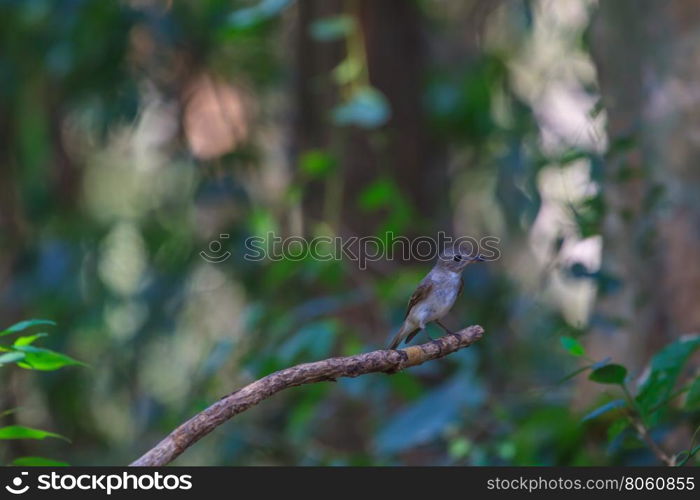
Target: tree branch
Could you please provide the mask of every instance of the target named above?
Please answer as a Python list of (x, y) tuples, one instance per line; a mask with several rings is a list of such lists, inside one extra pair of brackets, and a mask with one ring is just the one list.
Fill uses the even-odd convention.
[(291, 387), (325, 381), (334, 381), (340, 377), (355, 377), (366, 374), (380, 372), (392, 374), (409, 367), (446, 356), (468, 346), (481, 339), (484, 333), (483, 328), (476, 325), (427, 343), (398, 350), (379, 350), (347, 357), (338, 357), (294, 366), (270, 374), (228, 395), (188, 420), (174, 430), (163, 440), (130, 465), (135, 466), (162, 466), (171, 462), (193, 444), (229, 419), (268, 398), (278, 392)]

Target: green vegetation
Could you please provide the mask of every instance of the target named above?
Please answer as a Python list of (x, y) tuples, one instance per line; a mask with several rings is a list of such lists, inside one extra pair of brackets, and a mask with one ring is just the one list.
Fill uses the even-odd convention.
[(372, 259), (364, 269), (350, 259), (315, 260), (303, 243), (298, 259), (245, 260), (250, 237), (374, 237), (388, 243), (390, 233), (412, 239), (439, 234), (498, 238), (500, 259), (467, 268), (463, 293), (444, 322), (452, 328), (481, 324), (488, 334), (474, 347), (392, 376), (372, 375), (286, 390), (224, 425), (183, 454), (175, 465), (602, 465), (699, 464), (700, 435), (700, 315), (698, 176), (697, 44), (688, 42), (700, 6), (680, 0), (646, 3), (642, 10), (634, 0), (567, 1), (309, 0), (0, 0), (0, 323), (14, 325), (0, 332), (0, 463), (24, 465), (64, 464), (127, 464), (187, 418), (250, 381), (293, 364), (383, 348), (402, 322), (407, 300), (431, 264), (415, 258)]

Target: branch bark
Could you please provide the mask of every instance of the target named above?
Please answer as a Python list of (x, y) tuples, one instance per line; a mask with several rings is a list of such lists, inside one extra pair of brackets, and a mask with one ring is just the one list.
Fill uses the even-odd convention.
[(326, 381), (333, 381), (341, 377), (356, 377), (364, 374), (381, 372), (391, 374), (412, 366), (443, 357), (469, 346), (482, 338), (484, 331), (482, 327), (475, 325), (427, 343), (398, 350), (379, 350), (347, 357), (339, 357), (293, 366), (270, 374), (226, 396), (176, 428), (168, 436), (138, 459), (129, 465), (134, 466), (163, 466), (171, 462), (197, 441), (231, 418), (279, 392), (290, 387)]

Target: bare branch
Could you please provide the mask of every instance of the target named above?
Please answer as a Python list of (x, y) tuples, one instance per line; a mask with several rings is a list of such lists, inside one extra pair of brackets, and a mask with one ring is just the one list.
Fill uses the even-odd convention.
[(162, 466), (171, 462), (193, 444), (229, 419), (268, 398), (278, 392), (291, 387), (325, 381), (334, 381), (340, 377), (355, 377), (366, 374), (380, 372), (392, 374), (411, 366), (415, 366), (434, 359), (441, 358), (468, 346), (481, 339), (484, 333), (482, 327), (474, 325), (455, 333), (424, 344), (397, 350), (379, 350), (347, 357), (339, 357), (298, 365), (275, 372), (252, 383), (220, 400), (179, 426), (153, 448), (131, 464), (133, 466)]

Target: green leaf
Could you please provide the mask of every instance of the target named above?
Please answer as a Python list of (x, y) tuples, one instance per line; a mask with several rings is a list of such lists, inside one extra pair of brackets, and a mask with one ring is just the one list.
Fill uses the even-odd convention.
[(699, 445), (690, 450), (685, 450), (677, 454), (675, 459), (675, 463), (677, 467), (685, 465), (687, 461), (699, 452), (700, 452), (700, 445)]
[(2, 365), (19, 361), (25, 358), (25, 353), (13, 351), (14, 352), (9, 352), (0, 356), (0, 367)]
[(466, 438), (462, 437), (458, 437), (450, 442), (449, 445), (448, 452), (451, 458), (455, 460), (459, 460), (465, 458), (469, 453), (472, 447), (472, 443)]
[(608, 441), (611, 442), (614, 440), (623, 432), (629, 427), (629, 420), (626, 418), (620, 418), (612, 423), (608, 428), (607, 433)]
[(589, 111), (587, 115), (591, 118), (596, 118), (605, 108), (602, 97), (601, 99), (600, 97)]
[(609, 364), (593, 370), (588, 378), (592, 381), (603, 384), (617, 384), (622, 385), (627, 374), (627, 370), (624, 366), (617, 364)]
[(588, 152), (578, 149), (571, 149), (565, 152), (556, 160), (560, 165), (564, 166), (579, 160), (587, 158), (590, 154)]
[(382, 93), (371, 87), (362, 87), (355, 91), (355, 92), (348, 101), (336, 107), (333, 111), (333, 120), (338, 125), (353, 125), (367, 129), (371, 129), (379, 127), (383, 125), (389, 120), (391, 112), (388, 102)]
[[(603, 414), (612, 410), (626, 406), (626, 402), (621, 399), (617, 399), (603, 405), (597, 408), (586, 415), (582, 418), (582, 422), (584, 422), (595, 418)], [(618, 365), (608, 365), (611, 366), (620, 366)]]
[(572, 337), (567, 336), (563, 336), (559, 339), (562, 345), (571, 355), (576, 356), (581, 356), (585, 354), (585, 350), (578, 340)]
[(698, 426), (691, 437), (689, 448), (690, 449), (679, 452), (675, 457), (674, 463), (678, 466), (683, 466), (686, 462), (700, 451), (700, 445), (695, 446), (696, 438), (700, 430), (700, 426)]
[(19, 466), (45, 466), (50, 467), (65, 466), (69, 466), (70, 464), (66, 462), (40, 457), (26, 456), (28, 457), (19, 457), (12, 461), (12, 465)]
[(342, 14), (335, 16), (318, 19), (312, 23), (309, 30), (311, 35), (315, 40), (324, 42), (327, 41), (335, 41), (344, 38), (355, 29), (355, 22), (351, 15)]
[(342, 85), (346, 85), (356, 80), (361, 75), (363, 68), (362, 61), (355, 57), (351, 57), (349, 56), (340, 63), (333, 69), (332, 74), (335, 83)]
[(335, 167), (336, 162), (333, 156), (322, 150), (310, 150), (303, 154), (300, 159), (300, 167), (303, 172), (314, 178), (325, 176), (327, 174)]
[(1, 418), (14, 413), (20, 409), (21, 408), (17, 407), (15, 408), (11, 408), (0, 412), (0, 418)]
[(0, 332), (0, 336), (8, 335), (14, 333), (22, 331), (33, 326), (40, 325), (49, 325), (54, 326), (57, 324), (51, 320), (37, 319), (31, 319), (29, 320), (21, 321)]
[(31, 345), (36, 339), (48, 336), (48, 333), (39, 333), (34, 335), (18, 337), (13, 344), (14, 347), (18, 346)]
[(0, 428), (0, 439), (44, 439), (48, 437), (63, 439), (69, 441), (67, 438), (58, 434), (50, 432), (17, 425), (13, 425)]
[(695, 409), (700, 407), (700, 377), (697, 377), (691, 384), (686, 397), (685, 404), (685, 408), (689, 410)]
[(35, 347), (30, 345), (23, 345), (21, 346), (15, 346), (17, 350), (25, 353), (25, 358), (17, 364), (22, 368), (46, 371), (52, 371), (67, 366), (78, 365), (87, 366), (86, 364), (76, 360), (64, 354), (53, 351), (48, 349)]
[(643, 412), (648, 412), (654, 409), (662, 409), (666, 407), (666, 402), (671, 395), (681, 372), (687, 360), (700, 345), (700, 335), (683, 337), (667, 345), (652, 358), (648, 377), (642, 384), (636, 397), (636, 401)]
[(394, 205), (396, 201), (401, 196), (396, 184), (392, 179), (386, 178), (382, 178), (375, 181), (362, 191), (358, 198), (358, 204), (362, 209), (367, 211), (374, 210), (387, 206)]

